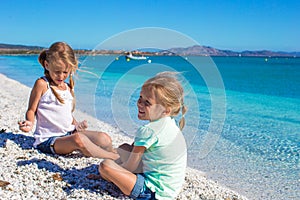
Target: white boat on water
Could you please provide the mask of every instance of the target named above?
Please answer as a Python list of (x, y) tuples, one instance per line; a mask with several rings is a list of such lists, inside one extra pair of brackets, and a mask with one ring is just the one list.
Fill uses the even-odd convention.
[(130, 53), (131, 54), (129, 54), (125, 56), (127, 58), (125, 59), (139, 60), (146, 60), (149, 58), (142, 55), (143, 56), (135, 56)]

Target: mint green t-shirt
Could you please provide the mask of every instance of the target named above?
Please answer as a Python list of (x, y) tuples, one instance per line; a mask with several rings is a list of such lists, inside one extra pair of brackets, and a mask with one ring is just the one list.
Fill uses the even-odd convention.
[(180, 191), (184, 181), (187, 158), (187, 152), (185, 140), (174, 119), (170, 117), (164, 117), (139, 128), (136, 135), (134, 143), (135, 146), (144, 146), (146, 149), (142, 158), (143, 166), (143, 172), (145, 176), (145, 184), (151, 191), (156, 193), (156, 199), (174, 199)]

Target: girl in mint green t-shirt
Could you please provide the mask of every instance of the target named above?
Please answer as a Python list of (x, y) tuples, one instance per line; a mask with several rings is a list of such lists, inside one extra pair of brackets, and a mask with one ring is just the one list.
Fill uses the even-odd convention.
[[(185, 141), (181, 131), (185, 124), (184, 115), (187, 110), (183, 102), (183, 89), (176, 77), (176, 74), (171, 72), (163, 72), (146, 81), (142, 87), (137, 105), (138, 109), (138, 118), (141, 120), (149, 120), (148, 124), (143, 126), (138, 129), (133, 145), (124, 144), (119, 147), (118, 152), (121, 158), (116, 162), (110, 159), (106, 159), (100, 164), (99, 169), (102, 178), (112, 182), (125, 194), (135, 199), (174, 199), (180, 191), (184, 180), (187, 157), (187, 153)], [(178, 127), (173, 117), (179, 114), (182, 111), (182, 116)]]

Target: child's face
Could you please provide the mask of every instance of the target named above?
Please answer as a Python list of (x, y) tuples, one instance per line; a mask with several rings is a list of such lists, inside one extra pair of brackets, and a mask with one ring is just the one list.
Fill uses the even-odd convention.
[(163, 117), (166, 115), (165, 112), (166, 109), (160, 104), (158, 102), (153, 91), (152, 93), (151, 91), (146, 89), (142, 89), (140, 93), (140, 97), (137, 103), (138, 111), (138, 118), (141, 120), (148, 120), (153, 121)]
[(64, 86), (64, 82), (68, 77), (70, 73), (70, 71), (69, 67), (65, 65), (65, 63), (60, 60), (59, 60), (55, 62), (55, 64), (47, 62), (46, 60), (45, 64), (45, 68), (49, 71), (49, 74), (55, 85), (56, 86)]

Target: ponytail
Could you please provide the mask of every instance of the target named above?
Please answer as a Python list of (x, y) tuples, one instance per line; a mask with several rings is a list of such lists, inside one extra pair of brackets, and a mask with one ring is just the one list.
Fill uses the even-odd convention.
[(73, 98), (73, 100), (72, 113), (75, 109), (76, 101), (75, 97), (74, 88), (75, 82), (74, 84), (73, 76), (72, 72), (70, 73), (69, 82), (70, 92)]
[(182, 114), (182, 116), (179, 122), (179, 127), (181, 131), (184, 127), (185, 125), (185, 114), (187, 111), (187, 107), (183, 104), (181, 108)]
[(40, 54), (38, 58), (39, 63), (45, 68), (45, 66), (44, 62), (46, 61), (47, 55), (47, 50), (43, 50)]
[(53, 87), (53, 86), (50, 85), (50, 88), (53, 93), (60, 103), (64, 104), (64, 100), (57, 92)]

